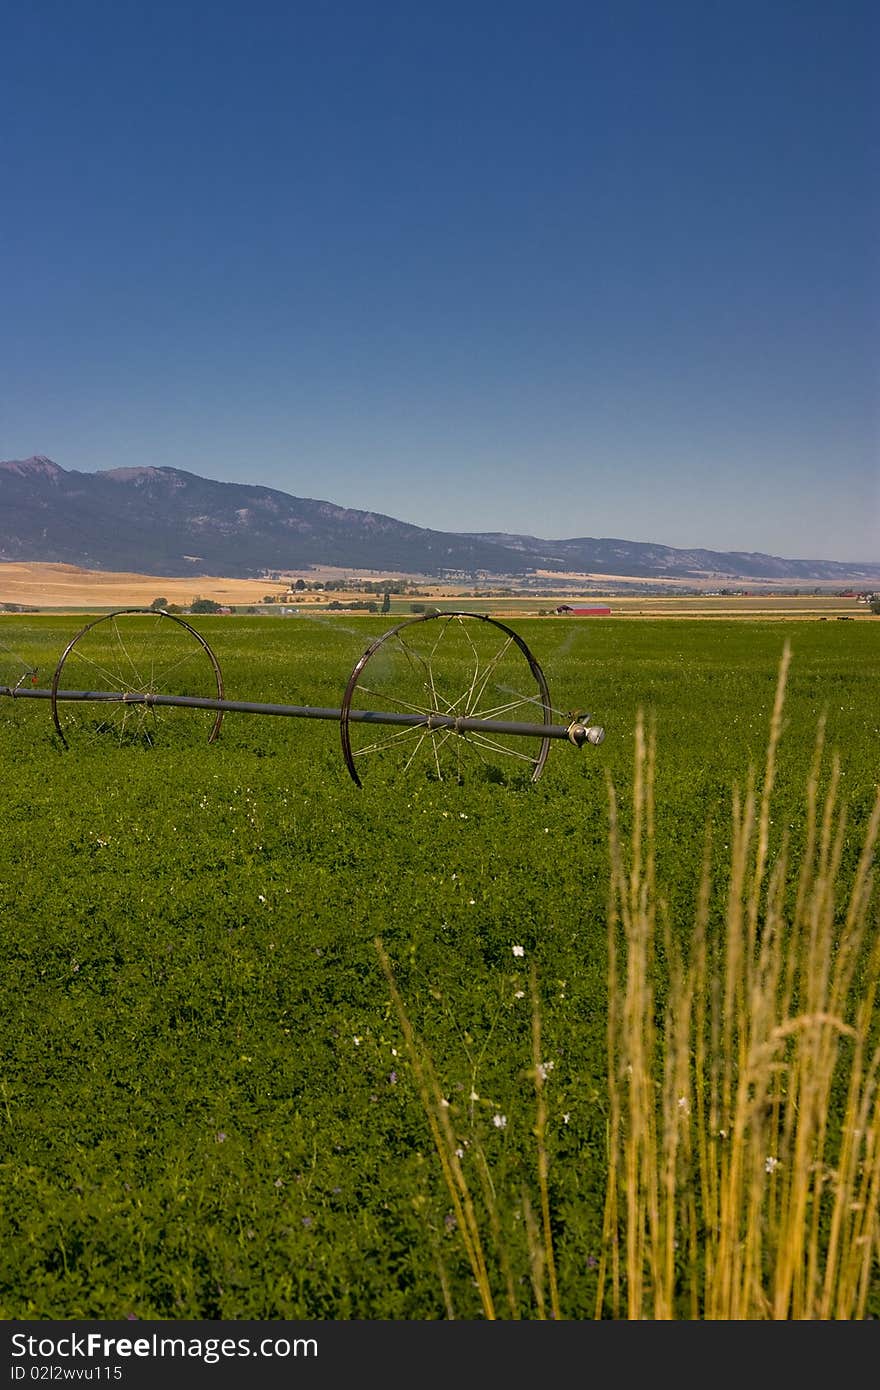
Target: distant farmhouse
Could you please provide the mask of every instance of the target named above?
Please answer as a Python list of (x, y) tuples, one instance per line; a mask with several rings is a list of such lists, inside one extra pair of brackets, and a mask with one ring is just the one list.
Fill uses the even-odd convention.
[(556, 607), (555, 611), (557, 615), (574, 616), (604, 616), (611, 615), (611, 607), (574, 607), (567, 604), (563, 604)]

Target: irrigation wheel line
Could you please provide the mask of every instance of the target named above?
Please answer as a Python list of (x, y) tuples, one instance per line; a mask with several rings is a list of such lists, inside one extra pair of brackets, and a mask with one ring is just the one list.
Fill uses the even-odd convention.
[[(24, 684), (0, 685), (0, 696), (49, 700), (56, 732), (64, 747), (89, 741), (164, 748), (191, 745), (194, 727), (213, 743), (226, 711), (339, 722), (347, 770), (358, 787), (362, 785), (358, 763), (421, 769), (429, 779), (461, 779), (466, 764), (493, 781), (539, 780), (553, 739), (566, 740), (578, 748), (604, 741), (604, 727), (588, 724), (589, 714), (568, 714), (566, 722), (554, 724), (546, 678), (528, 646), (512, 629), (490, 616), (452, 610), (427, 613), (401, 623), (370, 643), (350, 674), (341, 709), (226, 700), (219, 663), (209, 644), (190, 624), (164, 610), (125, 608), (90, 621), (66, 645), (54, 671), (51, 690)], [(377, 699), (393, 708), (372, 708)]]
[[(541, 667), (522, 638), (502, 622), (481, 614), (453, 611), (423, 614), (396, 625), (369, 645), (352, 670), (344, 694), (339, 718), (344, 762), (356, 784), (362, 786), (360, 770), (368, 759), (377, 764), (403, 763), (404, 771), (422, 763), (426, 775), (436, 780), (461, 780), (465, 767), (481, 765), (484, 772), (500, 778), (502, 764), (534, 783), (540, 778), (549, 752), (553, 715), (547, 683)], [(369, 718), (377, 703), (402, 722), (390, 731), (376, 731), (382, 717)]]
[(201, 731), (208, 744), (216, 741), (224, 715), (223, 707), (197, 706), (183, 716), (175, 705), (155, 702), (173, 694), (208, 701), (224, 701), (221, 667), (210, 645), (189, 623), (165, 610), (140, 609), (119, 610), (90, 621), (67, 643), (56, 665), (51, 686), (51, 712), (55, 728), (63, 744), (98, 738), (123, 744), (173, 744), (182, 732), (181, 720), (190, 725), (186, 736), (191, 737), (193, 720), (201, 724)]

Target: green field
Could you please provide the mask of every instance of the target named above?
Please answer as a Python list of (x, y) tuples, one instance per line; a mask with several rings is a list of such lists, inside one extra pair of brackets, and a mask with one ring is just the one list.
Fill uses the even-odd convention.
[[(46, 700), (0, 698), (5, 827), (0, 841), (0, 925), (3, 947), (0, 1317), (8, 1318), (428, 1319), (481, 1317), (479, 1300), (375, 943), (381, 937), (412, 1024), (430, 1049), (448, 1109), (511, 1276), (519, 1317), (537, 1316), (528, 1260), (528, 1209), (538, 1210), (529, 972), (536, 969), (545, 1060), (550, 1205), (562, 1315), (594, 1317), (607, 1163), (608, 783), (614, 783), (624, 832), (632, 819), (634, 734), (640, 709), (656, 732), (657, 880), (673, 934), (685, 941), (693, 923), (705, 832), (710, 829), (717, 857), (711, 912), (723, 906), (733, 787), (762, 769), (783, 643), (792, 653), (770, 829), (771, 853), (788, 839), (796, 862), (817, 725), (825, 720), (825, 780), (838, 753), (846, 817), (838, 879), (844, 891), (854, 872), (880, 771), (880, 624), (510, 619), (542, 667), (559, 720), (587, 710), (607, 734), (598, 748), (554, 741), (540, 779), (532, 785), (519, 766), (479, 755), (462, 779), (436, 780), (431, 758), (365, 761), (361, 788), (348, 775), (335, 722), (227, 712), (216, 742), (207, 743), (204, 714), (174, 709), (169, 740), (105, 739), (78, 725), (63, 746)], [(191, 619), (218, 655), (226, 699), (338, 708), (352, 666), (389, 620), (346, 616), (279, 623), (249, 617)], [(29, 665), (44, 688), (80, 619), (21, 615), (0, 622), (0, 685), (15, 685)], [(880, 1269), (875, 1247), (871, 1316), (880, 1316)]]

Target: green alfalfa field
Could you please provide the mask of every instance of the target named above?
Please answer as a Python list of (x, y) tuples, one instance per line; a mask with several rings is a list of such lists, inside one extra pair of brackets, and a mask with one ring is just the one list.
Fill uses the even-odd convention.
[[(438, 782), (428, 762), (351, 781), (334, 722), (230, 713), (210, 745), (199, 718), (171, 747), (58, 738), (47, 700), (0, 698), (3, 787), (0, 882), (3, 973), (0, 1092), (0, 1317), (20, 1319), (358, 1319), (880, 1316), (875, 1071), (878, 898), (870, 839), (880, 776), (880, 622), (542, 620), (514, 622), (543, 669), (558, 712), (589, 712), (607, 731), (599, 747), (554, 743), (538, 783), (491, 771)], [(192, 618), (219, 658), (228, 699), (337, 708), (354, 662), (388, 623), (381, 616), (318, 619)], [(14, 685), (31, 665), (44, 686), (79, 619), (17, 615), (0, 628), (0, 685)], [(718, 1269), (746, 1269), (739, 1295), (720, 1288)], [(761, 1047), (749, 1032), (770, 995), (770, 1019)], [(743, 923), (745, 966), (727, 943)], [(816, 1113), (805, 1141), (795, 1128), (810, 1104)], [(670, 1108), (688, 1135), (667, 1142)], [(703, 1019), (696, 1043), (676, 1031)], [(821, 957), (827, 989), (809, 973)]]

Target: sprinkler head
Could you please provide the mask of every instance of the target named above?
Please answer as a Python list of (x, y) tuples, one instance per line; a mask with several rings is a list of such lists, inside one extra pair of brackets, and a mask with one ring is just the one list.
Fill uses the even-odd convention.
[[(605, 737), (605, 731), (602, 726), (586, 724), (580, 720), (575, 720), (568, 728), (568, 736), (571, 742), (577, 747), (581, 748), (585, 742), (594, 745), (598, 745), (602, 743)], [(585, 720), (591, 716), (584, 716)]]

